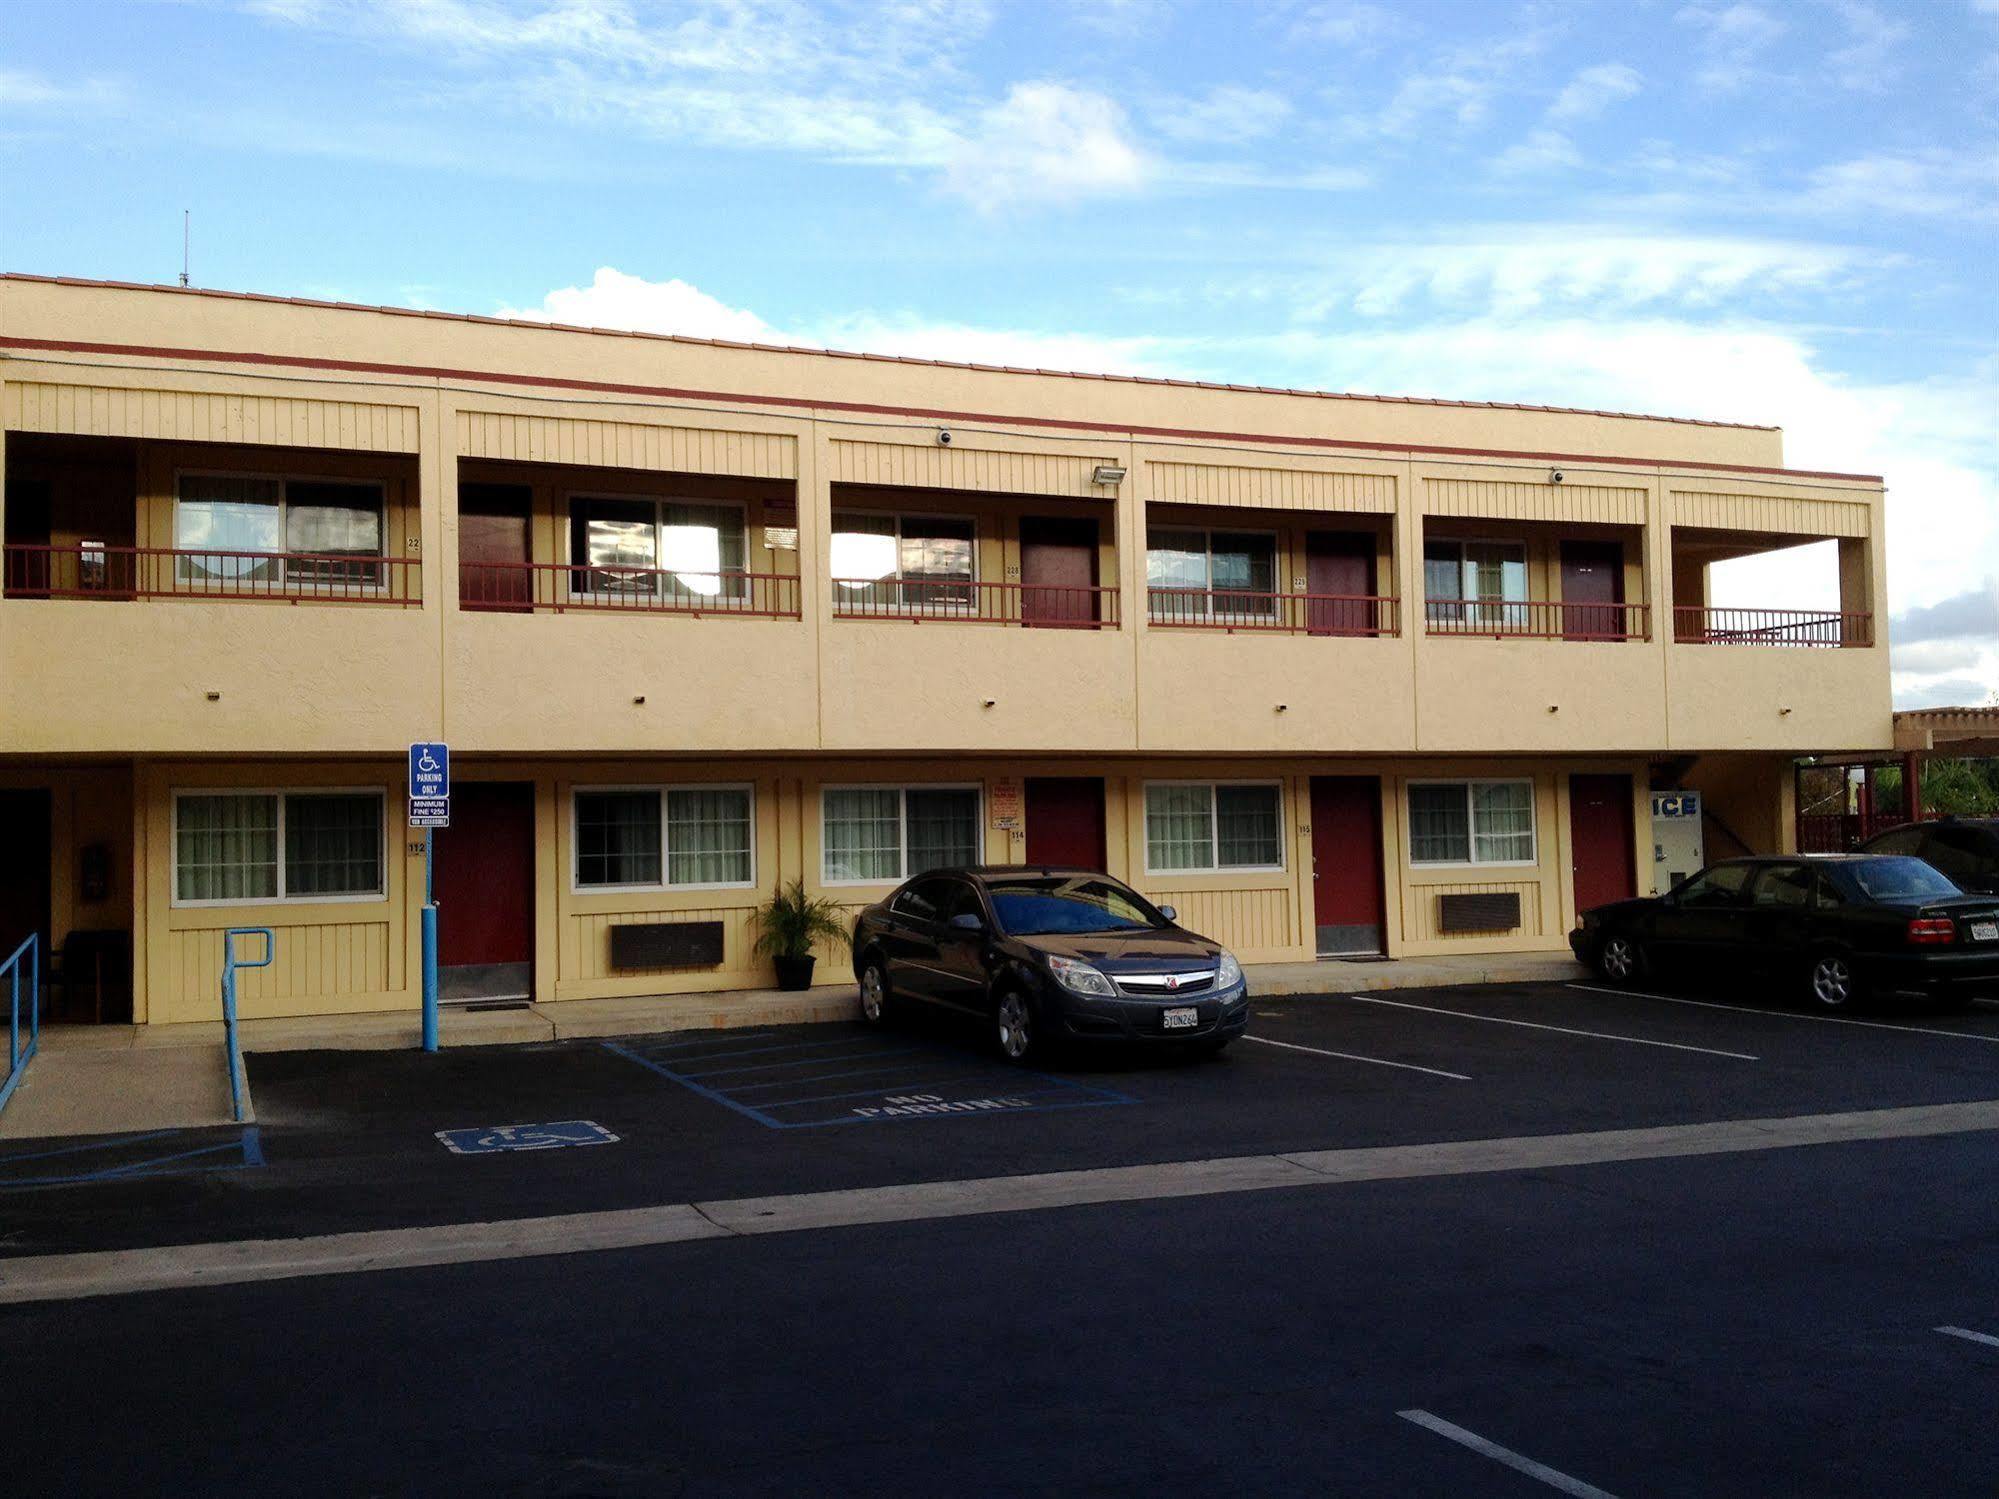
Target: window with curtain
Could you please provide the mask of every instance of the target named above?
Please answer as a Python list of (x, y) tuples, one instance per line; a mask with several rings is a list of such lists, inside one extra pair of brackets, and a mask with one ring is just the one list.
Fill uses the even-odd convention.
[[(380, 482), (187, 474), (178, 479), (174, 521), (176, 550), (185, 554), (176, 559), (176, 576), (183, 582), (273, 582), (279, 580), (374, 585), (381, 583), (385, 525), (385, 491)], [(311, 554), (284, 558), (241, 555), (249, 553)]]
[(1160, 527), (1148, 531), (1147, 572), (1150, 616), (1157, 622), (1235, 618), (1253, 622), (1271, 618), (1276, 611), (1276, 538), (1267, 533)]
[(747, 526), (744, 511), (735, 505), (637, 497), (577, 497), (570, 502), (571, 591), (609, 598), (662, 599), (691, 607), (747, 598)]
[(753, 799), (749, 787), (696, 787), (578, 790), (573, 797), (577, 888), (596, 888), (748, 885), (753, 879)]
[(830, 569), (837, 582), (835, 605), (850, 612), (966, 611), (975, 604), (976, 526), (970, 517), (914, 514), (867, 514), (835, 510), (830, 549)]
[(1528, 617), (1527, 560), (1525, 543), (1434, 540), (1424, 544), (1424, 568), (1427, 618), (1433, 623), (1462, 624), (1476, 628), (1526, 628)]
[(980, 862), (980, 802), (977, 788), (910, 787), (829, 788), (822, 793), (822, 871), (827, 882), (895, 882), (929, 868), (960, 867)]
[(183, 903), (209, 902), (308, 901), (385, 894), (384, 797), (379, 791), (347, 792), (304, 790), (293, 792), (188, 792), (174, 797), (174, 900)]
[(1159, 784), (1146, 787), (1147, 867), (1154, 873), (1276, 868), (1282, 865), (1281, 792), (1274, 784)]
[(1415, 783), (1408, 788), (1412, 862), (1419, 864), (1524, 864), (1536, 860), (1533, 785), (1527, 780)]

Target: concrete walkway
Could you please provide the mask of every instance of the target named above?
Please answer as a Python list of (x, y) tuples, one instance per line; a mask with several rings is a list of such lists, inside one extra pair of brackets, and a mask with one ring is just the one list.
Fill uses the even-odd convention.
[(143, 1054), (130, 1047), (112, 1048), (82, 1043), (67, 1031), (88, 1033), (84, 1027), (43, 1027), (39, 1051), (0, 1118), (0, 1140), (120, 1133), (230, 1123), (231, 1119), (226, 1062), (220, 1040), (205, 1040)]

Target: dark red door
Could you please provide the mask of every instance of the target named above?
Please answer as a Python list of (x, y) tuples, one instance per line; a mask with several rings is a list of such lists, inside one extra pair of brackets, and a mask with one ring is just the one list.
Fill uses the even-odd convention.
[(1098, 523), (1094, 520), (1026, 518), (1021, 521), (1021, 618), (1023, 623), (1044, 626), (1072, 626), (1093, 624), (1097, 619)]
[(466, 484), (460, 486), (459, 523), (460, 594), (462, 607), (517, 612), (532, 608), (533, 573), (521, 565), (531, 561), (531, 491), (526, 485)]
[[(40, 974), (46, 982), (53, 968), (50, 956), (52, 797), (48, 789), (0, 790), (0, 828), (6, 829), (8, 857), (0, 861), (0, 962), (32, 934), (40, 937)], [(24, 964), (23, 993), (24, 1017), (27, 998)]]
[(1380, 785), (1377, 776), (1313, 777), (1311, 789), (1311, 818), (1317, 952), (1322, 955), (1367, 954), (1382, 952), (1385, 911), (1381, 841)]
[(534, 790), (533, 784), (459, 781), (453, 788), (451, 827), (435, 832), (433, 891), (438, 904), (440, 992), (447, 999), (527, 997), (531, 992), (534, 914)]
[(1375, 633), (1376, 623), (1374, 606), (1376, 545), (1372, 535), (1349, 532), (1314, 532), (1307, 535), (1307, 628), (1311, 634), (1365, 635)]
[(1564, 637), (1572, 639), (1616, 639), (1628, 634), (1624, 622), (1624, 550), (1619, 542), (1563, 541), (1560, 549)]
[(1634, 793), (1629, 775), (1577, 775), (1570, 777), (1570, 810), (1574, 889), (1577, 913), (1635, 895)]
[(1101, 871), (1106, 862), (1104, 781), (1097, 777), (1076, 778), (1028, 778), (1025, 783), (1026, 855), (1028, 864), (1068, 866)]

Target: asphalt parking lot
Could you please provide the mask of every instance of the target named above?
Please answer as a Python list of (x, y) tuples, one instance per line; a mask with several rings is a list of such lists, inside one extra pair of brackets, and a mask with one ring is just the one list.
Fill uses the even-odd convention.
[[(1999, 1485), (1999, 1299), (1992, 1292), (1999, 1134), (1978, 1131), (1814, 1146), (1040, 1209), (115, 1296), (0, 1306), (0, 1347), (42, 1413), (14, 1442), (14, 1468), (46, 1492), (487, 1493), (565, 1495), (933, 1492), (1698, 1495), (1990, 1495)], [(1216, 1062), (1110, 1055), (1022, 1073), (954, 1022), (776, 1028), (421, 1054), (319, 1052), (252, 1056), (256, 1130), (14, 1148), (0, 1156), (0, 1289), (8, 1257), (300, 1235), (1308, 1151), (1536, 1136), (1999, 1100), (1999, 1008), (1832, 1018), (1691, 992), (1659, 995), (1543, 985), (1258, 1002), (1249, 1039)]]

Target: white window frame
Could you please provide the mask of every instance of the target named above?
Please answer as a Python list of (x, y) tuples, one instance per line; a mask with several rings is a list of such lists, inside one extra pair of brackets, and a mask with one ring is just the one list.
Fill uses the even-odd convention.
[[(286, 588), (321, 591), (349, 596), (359, 592), (388, 592), (390, 580), (389, 564), (397, 559), (390, 549), (389, 480), (309, 472), (240, 470), (178, 467), (173, 472), (173, 500), (172, 531), (173, 551), (199, 554), (206, 549), (227, 556), (237, 549), (181, 547), (178, 526), (183, 479), (228, 479), (270, 481), (280, 485), (278, 505), (280, 540), (284, 541), (289, 505), (289, 487), (294, 482), (374, 486), (380, 495), (381, 550), (374, 554), (354, 554), (353, 562), (366, 562), (370, 557), (382, 563), (379, 581), (349, 583), (291, 576), (289, 561), (282, 564), (281, 581)], [(316, 556), (325, 554), (291, 553), (288, 546), (280, 545), (277, 556)], [(174, 585), (200, 586), (198, 580), (182, 580), (175, 567)]]
[[(842, 782), (822, 784), (819, 791), (820, 813), (818, 824), (821, 886), (829, 888), (898, 886), (922, 871), (910, 871), (907, 809), (907, 794), (912, 791), (968, 790), (975, 793), (975, 853), (982, 861), (986, 845), (986, 814), (983, 782)], [(898, 792), (899, 874), (889, 879), (836, 879), (829, 876), (827, 870), (826, 806), (828, 793), (850, 790), (891, 791)]]
[[(294, 906), (379, 903), (388, 900), (389, 867), (391, 848), (386, 818), (389, 788), (379, 785), (310, 785), (245, 787), (229, 786), (177, 786), (170, 790), (169, 862), (170, 908), (186, 909), (280, 905)], [(178, 836), (180, 800), (190, 796), (268, 796), (277, 798), (277, 820), (275, 825), (277, 894), (269, 897), (183, 899), (179, 893)], [(292, 796), (372, 794), (378, 803), (378, 829), (381, 836), (380, 887), (377, 891), (330, 895), (286, 895), (286, 802)]]
[[(1500, 868), (1534, 868), (1539, 866), (1539, 787), (1533, 777), (1431, 778), (1411, 780), (1405, 783), (1402, 809), (1407, 830), (1409, 864), (1411, 868), (1427, 869)], [(1497, 785), (1525, 785), (1529, 790), (1531, 856), (1523, 860), (1486, 860), (1478, 858), (1476, 816), (1471, 788)], [(1463, 789), (1467, 816), (1467, 857), (1463, 860), (1417, 860), (1414, 855), (1415, 832), (1409, 793), (1419, 787), (1457, 787)]]
[[(751, 588), (751, 530), (747, 500), (652, 493), (622, 493), (614, 491), (575, 490), (564, 492), (561, 508), (562, 548), (566, 559), (562, 565), (571, 580), (575, 574), (595, 572), (615, 573), (625, 569), (599, 565), (575, 556), (574, 508), (578, 501), (642, 502), (652, 504), (655, 558), (651, 569), (653, 580), (652, 598), (667, 599), (666, 574), (698, 573), (692, 568), (669, 568), (664, 565), (664, 508), (672, 503), (732, 509), (740, 514), (745, 563), (741, 569), (717, 569), (715, 577), (745, 580), (740, 598), (747, 603)], [(585, 598), (598, 596), (602, 590), (575, 589), (572, 581), (565, 580), (565, 590)], [(727, 593), (717, 596), (729, 601)], [(715, 605), (718, 612), (726, 603)]]
[[(1422, 543), (1420, 560), (1423, 566), (1425, 623), (1437, 622), (1476, 634), (1480, 628), (1493, 627), (1520, 629), (1529, 625), (1534, 592), (1533, 550), (1528, 541), (1520, 536), (1476, 535), (1426, 538)], [(1474, 546), (1503, 547), (1518, 552), (1522, 566), (1522, 599), (1480, 599), (1468, 593), (1467, 549)], [(1428, 595), (1427, 568), (1431, 546), (1449, 546), (1457, 551), (1458, 595), (1452, 598), (1433, 598)], [(1431, 610), (1456, 610), (1456, 615), (1440, 614), (1433, 620)]]
[[(1148, 619), (1165, 617), (1176, 623), (1182, 616), (1162, 616), (1151, 607), (1151, 594), (1158, 591), (1184, 600), (1187, 591), (1175, 585), (1152, 584), (1149, 579), (1149, 560), (1153, 530), (1176, 531), (1202, 535), (1205, 566), (1205, 587), (1202, 591), (1202, 619), (1277, 620), (1280, 608), (1278, 599), (1288, 591), (1284, 588), (1286, 555), (1281, 529), (1252, 526), (1218, 526), (1201, 523), (1178, 524), (1148, 519), (1146, 536), (1147, 576), (1144, 585), (1147, 591)], [(1269, 615), (1257, 614), (1238, 608), (1217, 610), (1215, 596), (1213, 536), (1218, 532), (1246, 536), (1266, 536), (1271, 539), (1272, 579)], [(1222, 589), (1222, 593), (1263, 598), (1253, 590)]]
[[(920, 603), (912, 607), (899, 596), (895, 607), (899, 609), (920, 608), (928, 615), (977, 614), (980, 608), (979, 590), (981, 585), (981, 542), (979, 518), (975, 514), (940, 511), (905, 510), (839, 505), (830, 509), (828, 523), (829, 569), (831, 537), (837, 531), (839, 516), (867, 516), (894, 520), (897, 552), (896, 573), (889, 579), (871, 580), (876, 586), (891, 585), (899, 587), (906, 581), (901, 572), (900, 548), (904, 522), (910, 519), (947, 520), (968, 523), (971, 533), (971, 563), (966, 585), (972, 592), (967, 603)], [(874, 610), (842, 608), (842, 594), (836, 587), (831, 595), (834, 615), (851, 614), (868, 617)], [(843, 580), (829, 572), (829, 582), (861, 580)], [(939, 580), (918, 580), (918, 588), (925, 583)]]
[[(585, 895), (750, 889), (757, 887), (758, 804), (754, 782), (678, 782), (664, 783), (572, 784), (568, 800), (571, 886), (571, 894)], [(613, 885), (583, 884), (580, 880), (580, 838), (578, 834), (577, 796), (606, 793), (658, 793), (661, 849), (661, 874), (658, 882)], [(727, 882), (673, 883), (669, 878), (671, 849), (668, 793), (675, 790), (742, 791), (748, 795), (750, 873), (746, 880)]]
[[(1145, 850), (1145, 871), (1148, 876), (1197, 878), (1221, 874), (1250, 873), (1280, 873), (1286, 870), (1286, 785), (1280, 778), (1176, 779), (1145, 780), (1141, 787), (1141, 837)], [(1210, 793), (1210, 843), (1216, 862), (1205, 868), (1155, 868), (1152, 863), (1149, 830), (1145, 825), (1149, 815), (1149, 793), (1153, 786), (1170, 787), (1206, 787)], [(1219, 820), (1216, 791), (1225, 787), (1270, 787), (1277, 792), (1277, 828), (1278, 862), (1273, 864), (1243, 865), (1219, 863)]]

